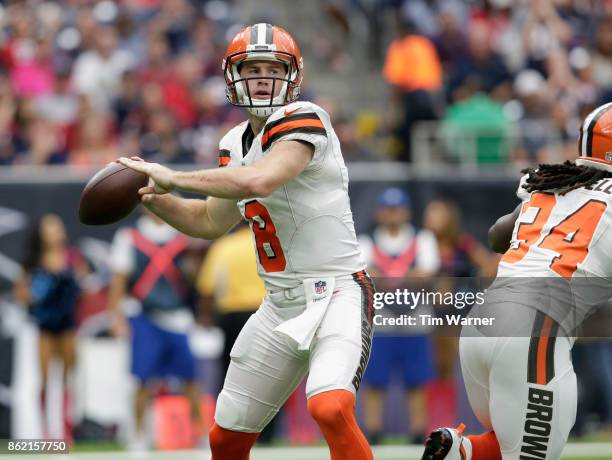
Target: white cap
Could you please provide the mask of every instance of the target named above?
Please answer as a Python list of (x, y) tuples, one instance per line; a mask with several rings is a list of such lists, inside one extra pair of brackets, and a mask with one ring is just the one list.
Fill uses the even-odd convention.
[(543, 90), (545, 86), (545, 81), (543, 76), (538, 71), (530, 69), (526, 69), (521, 71), (515, 78), (513, 87), (515, 92), (522, 97), (533, 95)]

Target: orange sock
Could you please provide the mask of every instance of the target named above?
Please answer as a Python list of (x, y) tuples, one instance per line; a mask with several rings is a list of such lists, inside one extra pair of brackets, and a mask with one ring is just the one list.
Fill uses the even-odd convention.
[(472, 453), (471, 460), (502, 460), (501, 450), (498, 441), (494, 432), (491, 431), (480, 435), (470, 435), (466, 437), (471, 441), (472, 449)]
[(328, 444), (331, 455), (331, 460), (374, 460), (369, 444), (357, 424), (355, 417), (355, 397), (350, 391), (342, 390), (333, 390), (315, 395), (308, 400), (308, 410), (319, 426)]
[(246, 433), (227, 430), (214, 423), (210, 433), (210, 446), (212, 453), (212, 460), (249, 460), (250, 451), (260, 433)]

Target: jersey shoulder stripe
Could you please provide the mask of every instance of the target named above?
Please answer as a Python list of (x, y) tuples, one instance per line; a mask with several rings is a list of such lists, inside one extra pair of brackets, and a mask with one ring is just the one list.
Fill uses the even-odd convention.
[(318, 120), (320, 123), (320, 119), (317, 113), (311, 111), (309, 112), (304, 112), (292, 114), (294, 112), (289, 112), (289, 114), (275, 120), (267, 123), (264, 129), (264, 135), (269, 131), (274, 129), (287, 122), (297, 121), (302, 120)]
[(263, 151), (267, 150), (275, 141), (286, 135), (295, 133), (318, 134), (326, 136), (326, 130), (319, 116), (314, 112), (306, 112), (287, 116), (269, 123), (264, 129), (261, 141)]

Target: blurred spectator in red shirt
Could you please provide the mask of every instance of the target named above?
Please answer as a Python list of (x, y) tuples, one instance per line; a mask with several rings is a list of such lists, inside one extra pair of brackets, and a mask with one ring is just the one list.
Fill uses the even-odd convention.
[(151, 39), (148, 51), (148, 58), (140, 72), (140, 79), (146, 83), (155, 83), (159, 85), (166, 109), (171, 111), (182, 127), (188, 127), (193, 125), (197, 117), (197, 113), (193, 96), (191, 92), (191, 88), (201, 76), (201, 69), (198, 59), (195, 55), (186, 52), (177, 57), (171, 55), (169, 41), (164, 35), (154, 35)]

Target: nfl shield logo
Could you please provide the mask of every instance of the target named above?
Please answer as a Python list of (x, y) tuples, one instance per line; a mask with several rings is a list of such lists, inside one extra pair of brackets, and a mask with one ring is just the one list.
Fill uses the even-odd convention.
[(326, 282), (324, 281), (319, 281), (314, 284), (315, 288), (315, 293), (318, 295), (325, 293), (326, 289)]

